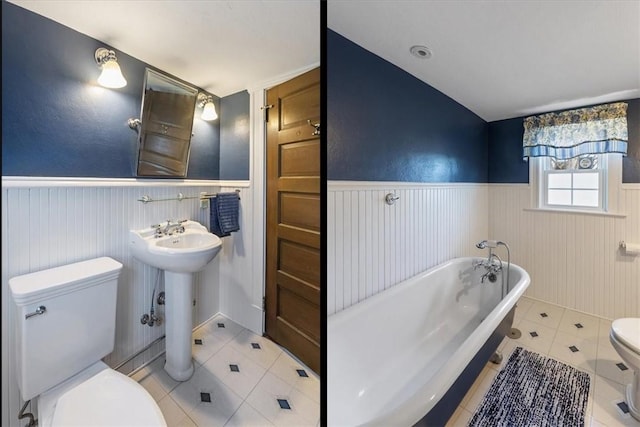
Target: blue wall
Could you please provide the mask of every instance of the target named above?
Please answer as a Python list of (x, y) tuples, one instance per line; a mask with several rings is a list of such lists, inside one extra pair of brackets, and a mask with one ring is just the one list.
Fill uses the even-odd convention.
[(247, 91), (243, 91), (228, 96), (221, 99), (220, 115), (221, 119), (220, 126), (220, 139), (225, 142), (220, 148), (220, 179), (229, 180), (244, 180), (249, 179), (250, 151), (250, 127), (249, 104), (249, 95)]
[[(522, 159), (523, 117), (487, 123), (470, 111), (445, 95), (331, 30), (327, 30), (327, 178), (333, 180), (454, 182), (529, 183), (529, 164)], [(640, 183), (640, 99), (628, 100), (628, 120), (629, 134), (628, 155), (623, 158), (623, 183)]]
[(490, 183), (529, 183), (529, 163), (523, 159), (523, 150), (522, 146), (523, 138), (523, 118), (514, 118), (505, 120), (488, 123), (489, 170), (488, 175)]
[(484, 120), (442, 93), (331, 30), (327, 30), (327, 179), (332, 180), (435, 182), (487, 182), (487, 126)]
[[(529, 183), (529, 168), (528, 163), (522, 159), (523, 121), (523, 117), (488, 123), (489, 131), (489, 183)], [(627, 120), (629, 136), (627, 157), (623, 157), (623, 183), (640, 183), (640, 99), (628, 100)]]
[[(128, 84), (123, 89), (106, 89), (97, 85), (96, 80), (100, 72), (93, 58), (96, 48), (108, 45), (48, 19), (2, 0), (2, 175), (7, 176), (94, 177), (115, 178), (135, 177), (137, 149), (137, 134), (126, 125), (128, 118), (140, 116), (144, 74), (147, 64), (116, 49), (116, 54)], [(219, 179), (221, 174), (220, 120), (206, 122), (196, 118), (194, 123), (191, 153), (187, 179)], [(248, 148), (248, 140), (239, 148), (241, 152), (237, 156), (233, 148), (223, 149), (240, 170), (239, 159), (246, 159), (245, 174), (239, 173), (237, 179), (248, 179), (249, 158), (243, 154)], [(236, 104), (232, 113), (248, 117), (249, 105), (247, 98), (244, 108)], [(221, 100), (214, 96), (215, 107), (220, 111)], [(234, 121), (233, 116), (225, 120)]]

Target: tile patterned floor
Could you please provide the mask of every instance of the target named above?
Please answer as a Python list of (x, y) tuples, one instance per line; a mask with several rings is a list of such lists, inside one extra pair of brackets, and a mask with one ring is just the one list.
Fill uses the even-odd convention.
[(610, 343), (608, 337), (612, 322), (565, 308), (524, 297), (517, 304), (514, 322), (514, 326), (522, 332), (522, 336), (518, 339), (505, 338), (499, 347), (503, 355), (503, 362), (499, 365), (488, 363), (483, 370), (449, 421), (447, 427), (466, 426), (498, 372), (508, 360), (509, 356), (515, 347), (520, 346), (563, 362), (589, 374), (591, 379), (588, 405), (586, 411), (585, 427), (607, 427), (630, 426), (640, 427), (640, 423), (625, 412), (624, 397), (624, 390), (634, 374), (624, 363)]
[(193, 334), (192, 351), (195, 371), (191, 379), (181, 383), (170, 378), (163, 368), (164, 357), (159, 358), (132, 376), (157, 400), (169, 427), (258, 426), (318, 426), (320, 417), (320, 384), (318, 376), (293, 358), (276, 344), (219, 315), (197, 329)]

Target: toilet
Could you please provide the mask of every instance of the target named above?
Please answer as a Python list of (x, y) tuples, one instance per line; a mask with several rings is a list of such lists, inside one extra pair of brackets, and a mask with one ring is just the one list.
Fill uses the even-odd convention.
[(640, 421), (640, 318), (624, 318), (613, 321), (609, 337), (612, 345), (626, 364), (633, 372), (633, 378), (631, 382), (626, 388), (626, 402), (629, 408), (630, 414), (636, 419)]
[(152, 396), (137, 382), (107, 366), (101, 359), (113, 351), (115, 338), (115, 321), (118, 277), (123, 265), (107, 256), (11, 278), (9, 284), (16, 310), (16, 338), (17, 382), (23, 401), (32, 400), (37, 402), (38, 426), (167, 426), (162, 414)]

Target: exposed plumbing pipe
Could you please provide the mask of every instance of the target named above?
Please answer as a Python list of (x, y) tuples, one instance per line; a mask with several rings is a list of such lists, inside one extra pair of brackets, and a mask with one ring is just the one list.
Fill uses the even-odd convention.
[(497, 242), (498, 245), (503, 245), (507, 250), (508, 257), (507, 280), (507, 287), (506, 292), (503, 291), (505, 295), (508, 293), (509, 282), (510, 268), (510, 249), (508, 245), (504, 242), (500, 241)]
[[(506, 294), (505, 289), (505, 277), (504, 273), (502, 274), (501, 275), (501, 300), (503, 299)], [(492, 256), (493, 257), (497, 258), (500, 264), (500, 271), (503, 272), (503, 270), (504, 272), (502, 259), (496, 254), (491, 254), (490, 252), (490, 260)]]
[(29, 418), (29, 423), (24, 427), (36, 427), (37, 425), (37, 421), (34, 417), (32, 413), (26, 413), (24, 412), (27, 406), (31, 401), (32, 400), (27, 400), (24, 404), (20, 411), (19, 410), (18, 419), (20, 420), (24, 418)]
[(160, 324), (160, 318), (155, 315), (155, 296), (160, 278), (161, 270), (157, 269), (156, 279), (152, 293), (150, 312), (149, 314), (143, 314), (141, 318), (141, 324), (147, 324), (151, 327), (156, 323)]

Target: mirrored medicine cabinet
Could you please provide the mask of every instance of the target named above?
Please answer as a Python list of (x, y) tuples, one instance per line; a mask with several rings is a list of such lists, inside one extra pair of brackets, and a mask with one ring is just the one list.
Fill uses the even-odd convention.
[(136, 123), (138, 130), (138, 150), (136, 175), (140, 177), (186, 177), (189, 160), (190, 147), (196, 102), (197, 102), (198, 89), (148, 68), (145, 74), (141, 113), (141, 120)]

